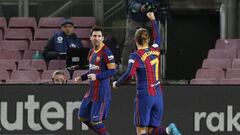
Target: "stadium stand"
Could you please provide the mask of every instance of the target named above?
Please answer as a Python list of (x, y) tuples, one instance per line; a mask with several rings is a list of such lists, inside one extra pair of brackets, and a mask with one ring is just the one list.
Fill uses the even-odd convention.
[(96, 24), (96, 19), (93, 17), (71, 17), (70, 19), (73, 21), (75, 29), (76, 28), (90, 28)]
[[(63, 69), (65, 68), (66, 64), (65, 60), (53, 60), (47, 63), (43, 60), (32, 60), (33, 54), (37, 51), (42, 52), (47, 43), (47, 41), (55, 32), (60, 30), (60, 25), (64, 18), (62, 17), (41, 17), (38, 23), (34, 17), (10, 17), (8, 24), (5, 17), (0, 17), (0, 70), (1, 72), (0, 83), (40, 83), (44, 82), (49, 81), (54, 70)], [(78, 37), (82, 39), (83, 46), (87, 48), (91, 46), (89, 39), (90, 28), (97, 23), (95, 17), (70, 17), (74, 23), (76, 28), (75, 31)], [(80, 71), (75, 71), (74, 78), (81, 73), (87, 71)], [(66, 69), (66, 73), (69, 79), (70, 77), (69, 73)], [(75, 83), (74, 80), (70, 80), (70, 82)]]
[(240, 84), (240, 59), (238, 59), (240, 55), (239, 53), (240, 49), (240, 39), (230, 39), (222, 40), (224, 39), (220, 39), (216, 41), (215, 49), (213, 49), (209, 50), (207, 59), (204, 59), (201, 69), (197, 70), (195, 78), (190, 81), (190, 84)]
[(60, 28), (61, 24), (61, 23), (64, 19), (64, 17), (41, 17), (39, 21), (38, 28)]

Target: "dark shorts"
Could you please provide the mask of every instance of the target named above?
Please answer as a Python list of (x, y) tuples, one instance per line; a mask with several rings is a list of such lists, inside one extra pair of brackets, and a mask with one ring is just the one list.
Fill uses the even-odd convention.
[(155, 96), (147, 96), (139, 98), (137, 97), (135, 98), (134, 117), (134, 124), (135, 126), (146, 127), (157, 127), (161, 125), (163, 112), (163, 100), (162, 95), (159, 95)]
[(93, 122), (98, 122), (106, 119), (109, 113), (110, 107), (110, 101), (103, 101), (93, 102), (90, 100), (83, 100), (79, 110), (79, 115), (78, 113), (79, 118), (83, 118), (89, 120)]

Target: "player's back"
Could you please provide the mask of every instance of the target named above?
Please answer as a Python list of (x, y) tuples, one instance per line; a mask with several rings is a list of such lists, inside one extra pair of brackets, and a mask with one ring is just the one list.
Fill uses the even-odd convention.
[(147, 48), (143, 49), (140, 49), (134, 53), (138, 56), (137, 57), (139, 65), (137, 69), (136, 68), (137, 86), (137, 90), (139, 94), (141, 93), (145, 95), (147, 94), (152, 96), (156, 95), (158, 89), (160, 84), (159, 77), (159, 58), (160, 52), (157, 50), (153, 48)]

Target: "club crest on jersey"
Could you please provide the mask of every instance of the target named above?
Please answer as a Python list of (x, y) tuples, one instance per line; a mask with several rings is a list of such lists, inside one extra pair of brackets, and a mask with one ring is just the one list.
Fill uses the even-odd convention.
[(57, 37), (57, 43), (63, 43), (63, 37)]
[(96, 62), (99, 62), (100, 61), (100, 57), (96, 57)]

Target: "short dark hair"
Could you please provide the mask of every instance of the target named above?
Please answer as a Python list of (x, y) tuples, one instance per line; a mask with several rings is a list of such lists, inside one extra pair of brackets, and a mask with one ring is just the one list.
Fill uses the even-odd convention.
[(96, 31), (101, 31), (103, 35), (104, 31), (102, 27), (95, 26), (93, 27), (92, 28), (90, 32), (90, 34), (91, 36), (93, 32)]

